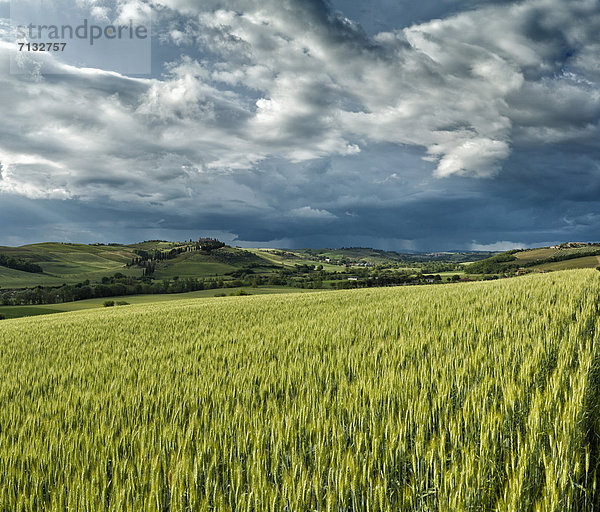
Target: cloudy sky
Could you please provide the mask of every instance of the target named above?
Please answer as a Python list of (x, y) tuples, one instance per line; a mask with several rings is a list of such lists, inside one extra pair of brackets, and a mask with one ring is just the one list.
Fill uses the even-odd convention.
[(123, 24), (151, 27), (152, 37), (134, 49), (124, 41), (68, 42), (71, 54), (19, 52), (11, 15), (28, 18), (25, 0), (0, 1), (0, 245), (18, 245), (34, 241), (129, 242), (156, 238), (178, 240), (213, 234), (235, 245), (293, 247), (368, 246), (399, 250), (486, 249), (536, 245), (569, 240), (600, 240), (600, 4), (598, 0), (527, 0), (521, 1), (391, 0), (31, 0), (31, 23), (44, 24), (34, 2), (50, 4), (70, 22), (84, 18), (101, 27)]

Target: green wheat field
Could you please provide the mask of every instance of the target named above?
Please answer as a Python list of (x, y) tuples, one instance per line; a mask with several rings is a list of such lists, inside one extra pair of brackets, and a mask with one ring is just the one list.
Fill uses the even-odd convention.
[(577, 270), (488, 282), (288, 295), (186, 300), (0, 321), (0, 511), (291, 511), (600, 511), (600, 272)]

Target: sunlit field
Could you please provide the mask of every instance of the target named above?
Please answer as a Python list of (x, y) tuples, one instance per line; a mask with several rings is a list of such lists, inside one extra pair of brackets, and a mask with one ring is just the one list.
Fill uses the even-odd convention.
[(286, 295), (186, 300), (0, 321), (0, 510), (7, 511), (368, 511), (590, 511), (599, 509), (600, 364), (599, 325), (600, 272), (579, 270), (489, 282)]

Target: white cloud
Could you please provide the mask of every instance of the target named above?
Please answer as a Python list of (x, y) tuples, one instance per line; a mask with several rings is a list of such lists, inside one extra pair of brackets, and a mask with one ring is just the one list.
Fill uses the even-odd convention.
[(511, 153), (507, 142), (493, 140), (482, 138), (471, 138), (466, 140), (458, 145), (458, 141), (453, 141), (453, 144), (448, 143), (443, 146), (434, 146), (429, 149), (430, 153), (436, 155), (442, 155), (435, 173), (442, 178), (454, 174), (470, 174), (485, 177), (496, 173), (499, 169), (499, 163)]
[[(228, 83), (243, 84), (262, 91), (255, 115), (248, 123), (251, 133), (281, 150), (279, 154), (294, 160), (310, 159), (328, 154), (343, 154), (357, 140), (424, 146), (437, 165), (436, 174), (441, 177), (456, 174), (488, 177), (498, 172), (512, 145), (516, 122), (524, 116), (519, 99), (539, 83), (537, 77), (546, 74), (550, 84), (544, 103), (535, 104), (533, 115), (551, 117), (550, 123), (564, 118), (559, 110), (566, 98), (587, 94), (587, 112), (596, 112), (600, 105), (596, 95), (588, 95), (581, 84), (569, 92), (554, 83), (555, 41), (529, 38), (528, 23), (539, 18), (548, 32), (559, 38), (564, 31), (570, 33), (574, 43), (581, 43), (580, 31), (569, 31), (570, 27), (581, 25), (583, 12), (590, 15), (584, 22), (592, 26), (600, 22), (598, 14), (590, 2), (557, 3), (546, 0), (533, 0), (517, 5), (492, 6), (412, 27), (396, 33), (383, 33), (375, 37), (381, 48), (370, 48), (351, 24), (344, 24), (345, 37), (334, 37), (309, 9), (296, 15), (310, 21), (310, 31), (290, 16), (291, 5), (270, 4), (261, 8), (255, 2), (246, 2), (243, 13), (224, 10), (200, 13), (201, 24), (206, 31), (204, 42), (223, 57), (216, 75)], [(540, 138), (547, 134), (547, 143), (570, 139), (574, 133), (590, 136), (589, 127), (563, 126), (556, 131), (533, 119), (532, 137)], [(248, 72), (260, 68), (259, 80)], [(177, 7), (181, 2), (164, 2)]]
[(151, 6), (146, 2), (139, 0), (119, 0), (117, 9), (118, 11), (118, 18), (116, 19), (116, 23), (127, 24), (130, 22), (148, 24), (151, 22), (152, 10)]
[(10, 154), (0, 151), (0, 161), (2, 165), (0, 175), (0, 192), (16, 194), (37, 199), (68, 199), (72, 196), (65, 186), (65, 176), (69, 171), (62, 166), (52, 161), (34, 154), (30, 155), (22, 153), (18, 154)]
[(309, 206), (293, 209), (289, 212), (291, 216), (295, 218), (308, 219), (334, 219), (337, 217), (329, 211), (320, 209), (312, 208)]
[[(580, 140), (597, 146), (600, 105), (598, 57), (588, 49), (600, 27), (600, 15), (594, 1), (531, 0), (486, 7), (394, 32), (382, 33), (371, 41), (351, 21), (333, 17), (315, 2), (242, 0), (234, 4), (224, 1), (160, 0), (161, 4), (185, 13), (183, 27), (163, 26), (167, 39), (181, 46), (197, 41), (211, 58), (183, 57), (169, 65), (163, 78), (142, 80), (96, 70), (67, 67), (52, 55), (41, 56), (70, 76), (42, 77), (31, 62), (31, 76), (0, 75), (0, 105), (3, 121), (0, 131), (0, 152), (6, 172), (0, 188), (32, 197), (49, 194), (80, 198), (111, 197), (116, 201), (203, 201), (210, 203), (218, 198), (265, 206), (270, 202), (262, 192), (242, 183), (241, 175), (274, 160), (289, 164), (338, 156), (355, 156), (374, 144), (423, 147), (437, 177), (461, 176), (489, 177), (499, 172), (514, 147)], [(131, 0), (118, 2), (120, 16), (147, 15), (147, 3)], [(344, 182), (339, 204), (350, 205), (361, 198), (364, 191)], [(318, 205), (304, 208), (296, 203), (295, 215), (332, 214)], [(568, 60), (559, 40), (580, 49)], [(0, 45), (2, 58), (15, 49), (7, 43)], [(87, 1), (100, 17), (104, 4)], [(294, 183), (294, 176), (283, 176), (283, 185)], [(382, 179), (402, 172), (390, 168)], [(35, 164), (22, 162), (23, 158), (38, 158)], [(560, 69), (567, 58), (569, 70)]]

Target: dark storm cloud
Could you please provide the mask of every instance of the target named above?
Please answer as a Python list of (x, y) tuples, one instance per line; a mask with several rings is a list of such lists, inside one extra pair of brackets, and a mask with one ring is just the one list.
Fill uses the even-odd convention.
[[(455, 248), (503, 243), (526, 244), (573, 238), (592, 238), (598, 211), (600, 96), (600, 10), (596, 1), (529, 0), (522, 2), (344, 2), (257, 0), (156, 0), (155, 74), (148, 78), (133, 78), (102, 70), (72, 68), (47, 55), (58, 74), (41, 76), (32, 57), (28, 75), (0, 74), (0, 163), (0, 198), (5, 206), (0, 208), (0, 243), (21, 236), (33, 241), (42, 233), (56, 233), (56, 238), (105, 239), (107, 233), (121, 239), (138, 239), (141, 232), (166, 238), (212, 230), (237, 236), (241, 242), (275, 242), (291, 245), (384, 245), (388, 248)], [(15, 50), (6, 40), (7, 26), (0, 23), (0, 54), (6, 56)], [(139, 10), (139, 0), (117, 0), (120, 14)], [(94, 1), (81, 1), (91, 9), (99, 8)], [(54, 213), (44, 219), (43, 208)], [(24, 208), (32, 213), (13, 215)]]

